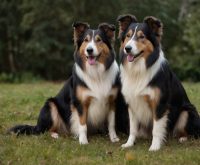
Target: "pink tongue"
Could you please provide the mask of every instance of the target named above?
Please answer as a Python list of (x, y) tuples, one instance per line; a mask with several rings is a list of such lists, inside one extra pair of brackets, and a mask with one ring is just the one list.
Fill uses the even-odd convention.
[(96, 61), (95, 57), (92, 56), (88, 58), (88, 62), (90, 65), (94, 65), (96, 62)]
[(131, 62), (134, 60), (134, 56), (132, 55), (128, 55), (127, 58), (128, 61)]

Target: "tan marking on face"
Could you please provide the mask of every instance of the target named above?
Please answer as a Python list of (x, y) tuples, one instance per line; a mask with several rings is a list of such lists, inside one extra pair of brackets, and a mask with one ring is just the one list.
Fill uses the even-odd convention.
[(109, 57), (110, 53), (110, 51), (107, 45), (104, 43), (99, 35), (96, 35), (95, 38), (95, 43), (100, 56), (98, 59), (99, 62), (103, 64), (105, 64), (108, 57)]
[(86, 63), (87, 59), (85, 54), (85, 50), (87, 46), (91, 39), (91, 37), (92, 36), (88, 35), (84, 38), (84, 40), (81, 45), (79, 49), (79, 54), (83, 62), (83, 68), (85, 68)]
[[(122, 40), (120, 46), (120, 50), (123, 51), (125, 46), (126, 46), (127, 43), (131, 38), (133, 34), (134, 33), (132, 29), (130, 29), (126, 35), (124, 42)], [(125, 61), (124, 59), (124, 64), (125, 66), (128, 62), (127, 58)]]
[(87, 120), (88, 109), (92, 99), (94, 98), (90, 96), (87, 96), (87, 94), (89, 91), (90, 90), (86, 88), (81, 86), (78, 86), (76, 90), (76, 95), (78, 99), (81, 103), (83, 112), (81, 115), (79, 115), (80, 122), (82, 125), (86, 124)]
[(145, 37), (144, 33), (140, 30), (136, 33), (137, 38), (136, 45), (139, 50), (139, 51), (143, 51), (142, 56), (140, 57), (144, 57), (146, 60), (149, 56), (150, 54), (151, 56), (152, 51), (153, 53), (154, 48), (151, 42)]
[(52, 132), (56, 132), (61, 134), (65, 134), (69, 132), (64, 122), (60, 116), (60, 113), (59, 115), (58, 110), (56, 106), (53, 102), (51, 102), (49, 103), (51, 115), (53, 124), (49, 131)]
[(102, 41), (102, 38), (98, 35), (96, 35), (94, 41), (97, 43)]
[(132, 37), (133, 33), (134, 33), (132, 29), (130, 29), (126, 35), (125, 38), (124, 42), (122, 42), (121, 47), (123, 50), (124, 48), (127, 43)]

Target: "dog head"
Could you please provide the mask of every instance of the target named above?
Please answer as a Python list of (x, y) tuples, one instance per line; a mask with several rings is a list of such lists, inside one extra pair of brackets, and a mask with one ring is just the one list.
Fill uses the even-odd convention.
[(154, 63), (157, 59), (159, 55), (160, 43), (162, 35), (163, 26), (161, 22), (161, 21), (156, 18), (151, 16), (145, 17), (142, 23), (138, 23), (136, 17), (130, 14), (126, 14), (128, 15), (122, 15), (118, 17), (119, 27), (119, 37), (121, 41), (120, 54), (122, 63), (130, 62), (135, 63), (140, 59), (143, 58), (147, 61), (146, 62), (147, 67), (148, 67)]
[(115, 26), (107, 23), (103, 23), (99, 24), (98, 28), (94, 30), (89, 28), (89, 24), (81, 22), (77, 22), (73, 24), (74, 32), (74, 41), (76, 48), (76, 50), (74, 56), (75, 62), (84, 70), (87, 66), (95, 68), (97, 66), (101, 64), (102, 65), (107, 69), (110, 67), (113, 62), (115, 58), (115, 55), (113, 47), (113, 43), (115, 36)]

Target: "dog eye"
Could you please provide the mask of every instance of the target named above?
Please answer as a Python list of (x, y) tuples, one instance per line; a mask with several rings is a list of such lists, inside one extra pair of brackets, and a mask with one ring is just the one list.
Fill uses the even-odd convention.
[(89, 42), (89, 38), (88, 40), (87, 36), (84, 40), (85, 42)]
[(129, 34), (127, 34), (126, 37), (129, 38), (132, 36)]
[(101, 40), (101, 38), (97, 37), (96, 40), (96, 42), (100, 42)]
[(141, 39), (144, 39), (145, 37), (146, 36), (142, 35), (137, 38)]

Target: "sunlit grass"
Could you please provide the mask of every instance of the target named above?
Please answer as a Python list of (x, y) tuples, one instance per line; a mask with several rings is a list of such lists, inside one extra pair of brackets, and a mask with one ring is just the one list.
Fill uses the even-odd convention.
[[(90, 136), (89, 139), (90, 144), (86, 146), (80, 146), (77, 140), (72, 137), (61, 137), (57, 140), (51, 138), (48, 133), (38, 136), (21, 136), (17, 137), (13, 135), (6, 135), (6, 130), (10, 127), (17, 124), (35, 124), (36, 122), (39, 111), (44, 102), (47, 98), (55, 95), (62, 86), (62, 84), (46, 83), (36, 83), (32, 84), (23, 84), (19, 85), (9, 84), (0, 84), (0, 164), (38, 165), (37, 164), (46, 165), (44, 164), (53, 165), (64, 164), (71, 165), (86, 164), (88, 165), (93, 164), (104, 165), (102, 164), (115, 165), (131, 164), (146, 165), (174, 165), (172, 164), (181, 165), (200, 165), (200, 140), (191, 139), (183, 144), (179, 144), (176, 139), (170, 139), (159, 152), (154, 153), (148, 152), (151, 140), (138, 140), (135, 146), (130, 149), (125, 150), (121, 150), (120, 145), (126, 141), (127, 135), (120, 134), (120, 142), (112, 145), (107, 135), (102, 135)], [(186, 89), (190, 99), (194, 103), (198, 110), (200, 110), (200, 83), (183, 83)]]

